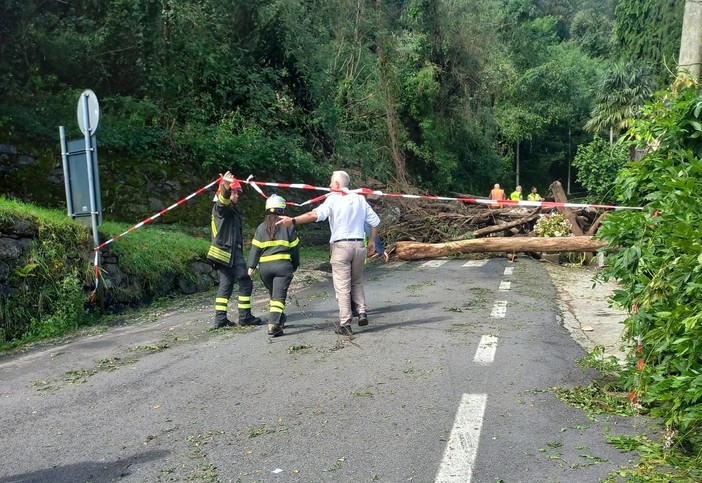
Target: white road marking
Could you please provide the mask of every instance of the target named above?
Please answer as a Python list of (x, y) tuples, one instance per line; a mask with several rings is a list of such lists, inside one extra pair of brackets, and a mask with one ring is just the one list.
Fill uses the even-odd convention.
[(487, 260), (471, 260), (467, 262), (461, 267), (483, 267), (489, 261)]
[(491, 312), (490, 317), (495, 318), (504, 318), (506, 314), (507, 301), (496, 301)]
[(386, 269), (399, 267), (405, 264), (407, 262), (405, 261), (394, 261), (396, 262), (391, 262), (384, 264), (379, 267), (383, 268), (387, 268)]
[(489, 364), (493, 362), (497, 346), (498, 337), (489, 335), (482, 335), (480, 342), (475, 354), (474, 358), (474, 362), (481, 364)]
[(504, 275), (512, 275), (514, 270), (514, 267), (506, 267), (504, 270)]
[(511, 282), (507, 281), (502, 281), (500, 282), (499, 291), (509, 291), (511, 287)]
[(477, 453), (480, 435), (487, 399), (487, 394), (463, 394), (455, 419), (454, 424), (445, 449), (441, 464), (434, 481), (436, 483), (470, 483), (474, 464)]
[(430, 260), (421, 265), (420, 267), (425, 268), (436, 268), (441, 266), (447, 262), (447, 260)]

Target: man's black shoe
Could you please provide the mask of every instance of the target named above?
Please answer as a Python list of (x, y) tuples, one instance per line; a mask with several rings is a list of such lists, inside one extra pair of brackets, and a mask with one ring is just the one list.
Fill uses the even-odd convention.
[(340, 325), (339, 327), (335, 329), (335, 332), (340, 335), (350, 336), (354, 334), (350, 325)]
[(360, 313), (358, 317), (358, 325), (360, 326), (364, 326), (368, 325), (369, 322), (366, 313)]

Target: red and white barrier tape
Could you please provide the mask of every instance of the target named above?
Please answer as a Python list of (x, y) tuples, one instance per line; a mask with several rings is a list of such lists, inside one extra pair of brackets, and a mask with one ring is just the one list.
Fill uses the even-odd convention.
[(202, 193), (220, 181), (221, 177), (216, 180), (201, 188), (175, 203), (152, 216), (133, 226), (126, 231), (106, 241), (94, 248), (95, 254), (94, 262), (95, 282), (95, 287), (91, 295), (91, 299), (94, 300), (99, 283), (99, 251), (111, 243), (145, 225), (153, 221), (167, 212), (177, 207), (182, 205), (194, 197)]
[[(633, 207), (609, 205), (570, 203), (563, 203), (540, 201), (521, 201), (503, 200), (499, 201), (488, 199), (461, 197), (449, 197), (425, 195), (415, 195), (396, 193), (385, 193), (379, 190), (371, 190), (367, 188), (334, 190), (328, 187), (321, 187), (304, 183), (288, 183), (253, 181), (253, 174), (245, 180), (237, 180), (249, 185), (263, 197), (269, 197), (261, 190), (260, 186), (317, 191), (325, 191), (326, 193), (301, 203), (285, 202), (289, 205), (301, 207), (321, 201), (334, 192), (339, 192), (343, 194), (356, 193), (364, 195), (381, 196), (392, 198), (421, 199), (440, 201), (458, 201), (467, 203), (494, 206), (515, 206), (555, 208), (561, 207), (568, 208), (584, 208), (622, 210), (642, 210), (642, 207)], [(95, 254), (94, 264), (95, 278), (95, 288), (90, 296), (93, 300), (99, 284), (99, 250), (111, 243), (145, 225), (207, 190), (220, 181), (221, 177), (152, 216), (133, 226), (126, 231), (106, 241), (94, 248)]]
[(332, 192), (349, 193), (353, 192), (365, 195), (382, 196), (393, 198), (422, 199), (441, 201), (458, 201), (467, 203), (494, 206), (512, 206), (558, 208), (584, 208), (618, 210), (642, 210), (642, 207), (634, 207), (598, 204), (568, 203), (563, 203), (543, 201), (528, 201), (498, 200), (463, 197), (449, 197), (425, 195), (415, 195), (395, 193), (385, 193), (379, 190), (371, 190), (367, 188), (335, 190), (327, 187), (322, 187), (306, 184), (283, 183), (273, 182), (251, 181), (251, 175), (248, 179), (240, 181), (251, 186), (263, 196), (267, 198), (259, 186), (265, 186), (306, 190), (325, 191), (330, 192), (300, 204), (294, 203), (287, 203), (296, 206), (303, 206), (323, 199)]

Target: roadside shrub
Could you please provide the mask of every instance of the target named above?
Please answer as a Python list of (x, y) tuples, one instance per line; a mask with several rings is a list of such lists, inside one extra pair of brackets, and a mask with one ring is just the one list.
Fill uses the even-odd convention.
[(74, 330), (85, 324), (89, 321), (89, 317), (84, 307), (87, 301), (86, 295), (77, 276), (69, 275), (59, 284), (55, 287), (54, 302), (49, 314), (43, 317), (39, 317), (32, 320), (28, 333), (30, 337), (39, 339), (58, 336)]
[(699, 240), (702, 223), (702, 204), (699, 199), (702, 182), (702, 101), (698, 85), (681, 77), (669, 91), (657, 94), (654, 100), (646, 106), (630, 130), (629, 137), (635, 140), (636, 147), (649, 149), (640, 162), (629, 162), (616, 180), (619, 199), (623, 204), (646, 207), (643, 211), (619, 211), (607, 216), (597, 236), (619, 250), (607, 252), (607, 269), (600, 273), (603, 279), (617, 279), (623, 287), (613, 295), (613, 301), (630, 311), (625, 323), (628, 337), (640, 343), (639, 351), (631, 354), (626, 386), (638, 400), (649, 407), (653, 416), (662, 418), (676, 436), (676, 441), (686, 447), (700, 448), (699, 429), (702, 419), (702, 275), (702, 245)]
[(590, 143), (579, 147), (572, 165), (577, 168), (577, 181), (588, 191), (588, 198), (597, 203), (608, 203), (615, 201), (615, 180), (619, 171), (629, 160), (629, 153), (625, 142), (619, 141), (613, 145), (597, 136)]
[(554, 213), (555, 214), (544, 215), (540, 215), (534, 227), (534, 233), (540, 237), (563, 237), (572, 236), (572, 224), (560, 214)]

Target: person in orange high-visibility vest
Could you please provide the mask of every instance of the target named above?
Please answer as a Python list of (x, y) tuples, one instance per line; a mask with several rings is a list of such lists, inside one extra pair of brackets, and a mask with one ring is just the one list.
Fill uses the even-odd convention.
[(490, 193), (490, 199), (498, 201), (505, 200), (505, 194), (504, 190), (501, 189), (499, 184), (497, 183), (496, 183)]

